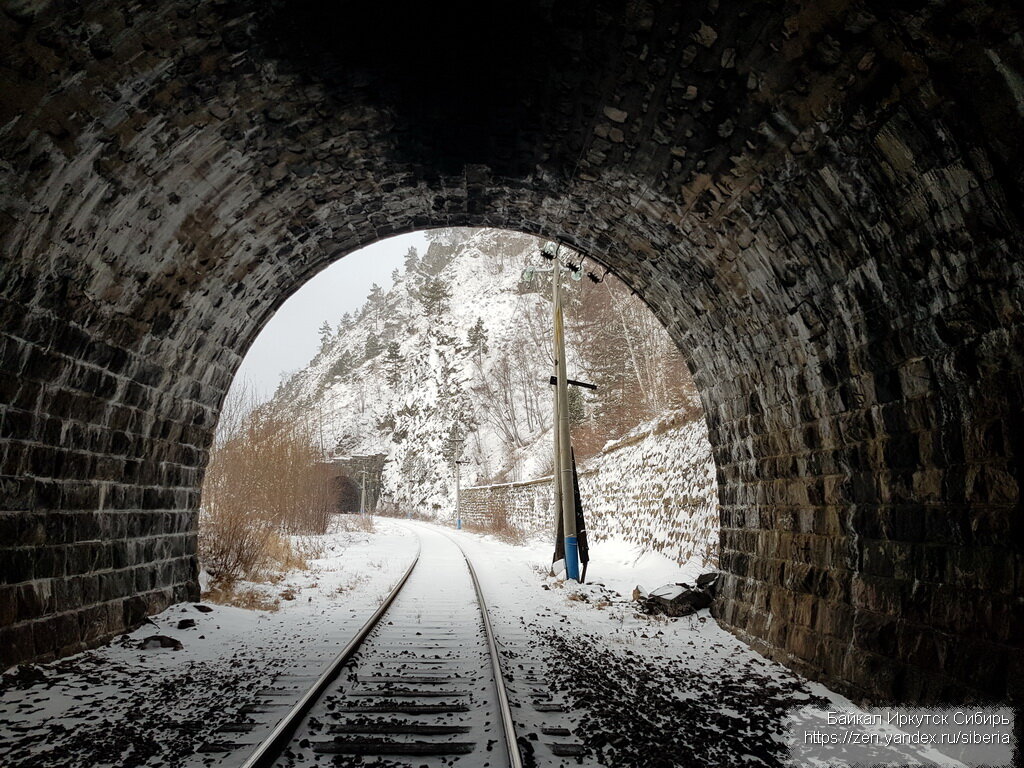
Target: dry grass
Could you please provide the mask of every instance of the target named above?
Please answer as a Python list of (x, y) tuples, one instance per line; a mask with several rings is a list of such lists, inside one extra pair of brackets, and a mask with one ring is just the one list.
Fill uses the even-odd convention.
[(315, 557), (318, 545), (309, 537), (325, 533), (330, 519), (331, 495), (328, 473), (309, 427), (286, 421), (265, 407), (247, 408), (243, 396), (225, 404), (223, 426), (211, 451), (202, 493), (199, 542), (201, 562), (214, 581), (229, 585), (242, 579), (267, 579), (279, 571), (305, 567), (307, 560)]
[(258, 610), (275, 612), (280, 608), (279, 600), (271, 598), (252, 587), (238, 587), (235, 583), (219, 582), (203, 593), (203, 600), (210, 603), (233, 606), (249, 610)]
[(492, 494), (489, 500), (487, 511), (487, 519), (483, 521), (465, 521), (465, 528), (470, 531), (492, 535), (504, 542), (517, 545), (525, 542), (525, 535), (523, 531), (512, 523), (506, 499), (502, 494)]
[(277, 571), (300, 570), (308, 569), (308, 559), (312, 559), (312, 554), (305, 549), (307, 540), (293, 541), (288, 537), (280, 535), (274, 535), (268, 540), (266, 548), (266, 555)]
[(355, 514), (353, 515), (343, 515), (339, 516), (344, 530), (351, 531), (360, 531), (370, 533), (374, 532), (376, 528), (375, 520), (374, 516), (367, 514), (365, 515)]

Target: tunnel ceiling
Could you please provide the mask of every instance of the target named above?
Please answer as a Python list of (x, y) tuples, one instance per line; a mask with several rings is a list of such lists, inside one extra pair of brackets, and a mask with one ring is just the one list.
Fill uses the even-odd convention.
[[(549, 2), (395, 7), (386, 4), (195, 0), (154, 3), (3, 1), (0, 17), (0, 446), (0, 480), (12, 544), (5, 584), (17, 607), (0, 621), (8, 659), (40, 657), (80, 647), (195, 589), (194, 525), (203, 465), (222, 397), (251, 339), (288, 294), (333, 259), (384, 236), (431, 226), (496, 226), (564, 240), (611, 267), (646, 300), (687, 354), (703, 397), (718, 469), (725, 587), (716, 609), (721, 621), (762, 650), (858, 695), (934, 698), (965, 691), (1003, 694), (1022, 679), (1009, 651), (1020, 646), (1022, 421), (1021, 143), (1024, 96), (1019, 10), (1012, 2)], [(89, 541), (113, 542), (96, 557)]]

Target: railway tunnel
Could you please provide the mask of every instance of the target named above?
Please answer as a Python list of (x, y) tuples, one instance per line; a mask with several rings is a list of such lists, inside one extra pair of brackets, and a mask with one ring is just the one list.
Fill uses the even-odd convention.
[(196, 521), (203, 470), (223, 397), (251, 340), (292, 290), (345, 253), (392, 234), (439, 226), (492, 226), (563, 241), (607, 266), (643, 297), (685, 352), (703, 400), (718, 473), (723, 581), (714, 609), (719, 622), (762, 652), (859, 699), (921, 701), (979, 698), (1020, 701), (1022, 674), (1024, 351), (1021, 240), (1024, 90), (1020, 8), (995, 0), (901, 2), (709, 0), (690, 3), (569, 0), (411, 8), (355, 3), (183, 0), (156, 3), (3, 0), (0, 4), (0, 658), (4, 666), (70, 653), (104, 640), (172, 602), (197, 598)]

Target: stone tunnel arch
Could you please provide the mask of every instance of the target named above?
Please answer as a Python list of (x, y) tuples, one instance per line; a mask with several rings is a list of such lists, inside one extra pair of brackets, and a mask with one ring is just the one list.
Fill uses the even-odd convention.
[[(195, 515), (205, 458), (223, 396), (247, 345), (287, 292), (337, 256), (388, 235), (436, 226), (494, 226), (563, 240), (610, 266), (640, 293), (692, 359), (716, 457), (721, 505), (723, 588), (715, 610), (721, 622), (761, 650), (856, 696), (916, 699), (1020, 696), (1024, 359), (1022, 335), (1020, 10), (996, 0), (921, 6), (866, 2), (772, 4), (746, 0), (700, 3), (519, 3), (502, 18), (400, 17), (388, 51), (329, 43), (351, 42), (383, 19), (354, 2), (325, 18), (313, 3), (251, 5), (177, 0), (145, 8), (112, 0), (90, 4), (5, 0), (0, 18), (0, 363), (0, 560), (0, 648), (3, 664), (77, 651), (170, 602), (196, 596)], [(413, 43), (431, 34), (439, 53), (425, 57)], [(494, 26), (518, 33), (495, 43)]]
[(381, 485), (381, 476), (387, 456), (382, 454), (335, 456), (327, 461), (328, 471), (336, 503), (335, 508), (338, 513), (357, 513), (361, 511), (361, 504), (365, 503), (365, 511), (371, 513), (376, 509)]

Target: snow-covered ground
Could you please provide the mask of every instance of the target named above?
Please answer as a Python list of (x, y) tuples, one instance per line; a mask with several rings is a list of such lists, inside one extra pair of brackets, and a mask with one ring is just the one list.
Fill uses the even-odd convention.
[[(292, 571), (275, 585), (248, 585), (279, 606), (276, 611), (250, 610), (206, 603), (173, 605), (136, 630), (106, 646), (52, 663), (11, 670), (0, 679), (0, 766), (5, 767), (181, 765), (203, 745), (225, 740), (218, 728), (243, 719), (240, 710), (298, 658), (328, 661), (368, 618), (411, 562), (417, 546), (416, 536), (388, 520), (379, 520), (374, 533), (338, 531), (322, 538), (323, 557), (310, 562), (310, 571)], [(181, 650), (166, 647), (141, 647), (153, 635), (179, 641)], [(214, 751), (195, 763), (213, 762), (220, 756)]]
[[(669, 558), (614, 538), (593, 545), (586, 585), (575, 585), (547, 576), (553, 544), (540, 538), (518, 546), (464, 531), (449, 531), (472, 559), (478, 571), (505, 660), (513, 697), (519, 696), (518, 727), (537, 743), (533, 757), (536, 765), (601, 765), (605, 766), (816, 765), (844, 764), (812, 761), (816, 753), (803, 748), (798, 762), (790, 761), (787, 725), (797, 723), (807, 730), (823, 729), (824, 710), (859, 713), (863, 711), (844, 697), (761, 656), (718, 625), (706, 609), (678, 620), (640, 614), (631, 598), (635, 585), (647, 590), (680, 582), (692, 583), (700, 572), (699, 559), (681, 566)], [(928, 747), (854, 752), (854, 757), (912, 765), (963, 765)], [(587, 748), (581, 757), (563, 762), (544, 752), (542, 727), (566, 726)], [(529, 709), (542, 696), (542, 702), (562, 703), (563, 713)]]
[[(848, 700), (761, 657), (719, 626), (706, 610), (678, 620), (640, 614), (630, 596), (637, 583), (649, 590), (667, 583), (695, 580), (697, 569), (613, 540), (594, 545), (587, 585), (566, 584), (547, 575), (551, 544), (539, 539), (520, 546), (427, 523), (380, 519), (374, 533), (336, 533), (326, 536), (324, 557), (264, 590), (280, 604), (274, 613), (218, 606), (177, 605), (153, 618), (153, 622), (103, 648), (58, 661), (9, 671), (0, 681), (0, 767), (238, 765), (247, 749), (196, 754), (200, 747), (240, 739), (222, 727), (252, 719), (247, 708), (271, 684), (296, 675), (296, 664), (308, 675), (331, 658), (386, 595), (413, 557), (421, 529), (441, 530), (458, 542), (475, 564), (490, 608), (510, 687), (520, 739), (533, 766), (590, 765), (597, 766), (786, 765), (788, 749), (784, 726), (795, 711), (813, 722), (812, 706), (858, 711)], [(578, 755), (558, 756), (546, 745), (560, 728), (582, 745)], [(273, 726), (273, 712), (240, 740), (254, 742)], [(180, 641), (181, 649), (143, 647), (154, 634)], [(915, 764), (930, 756), (944, 765), (957, 765), (934, 754), (913, 756)]]

